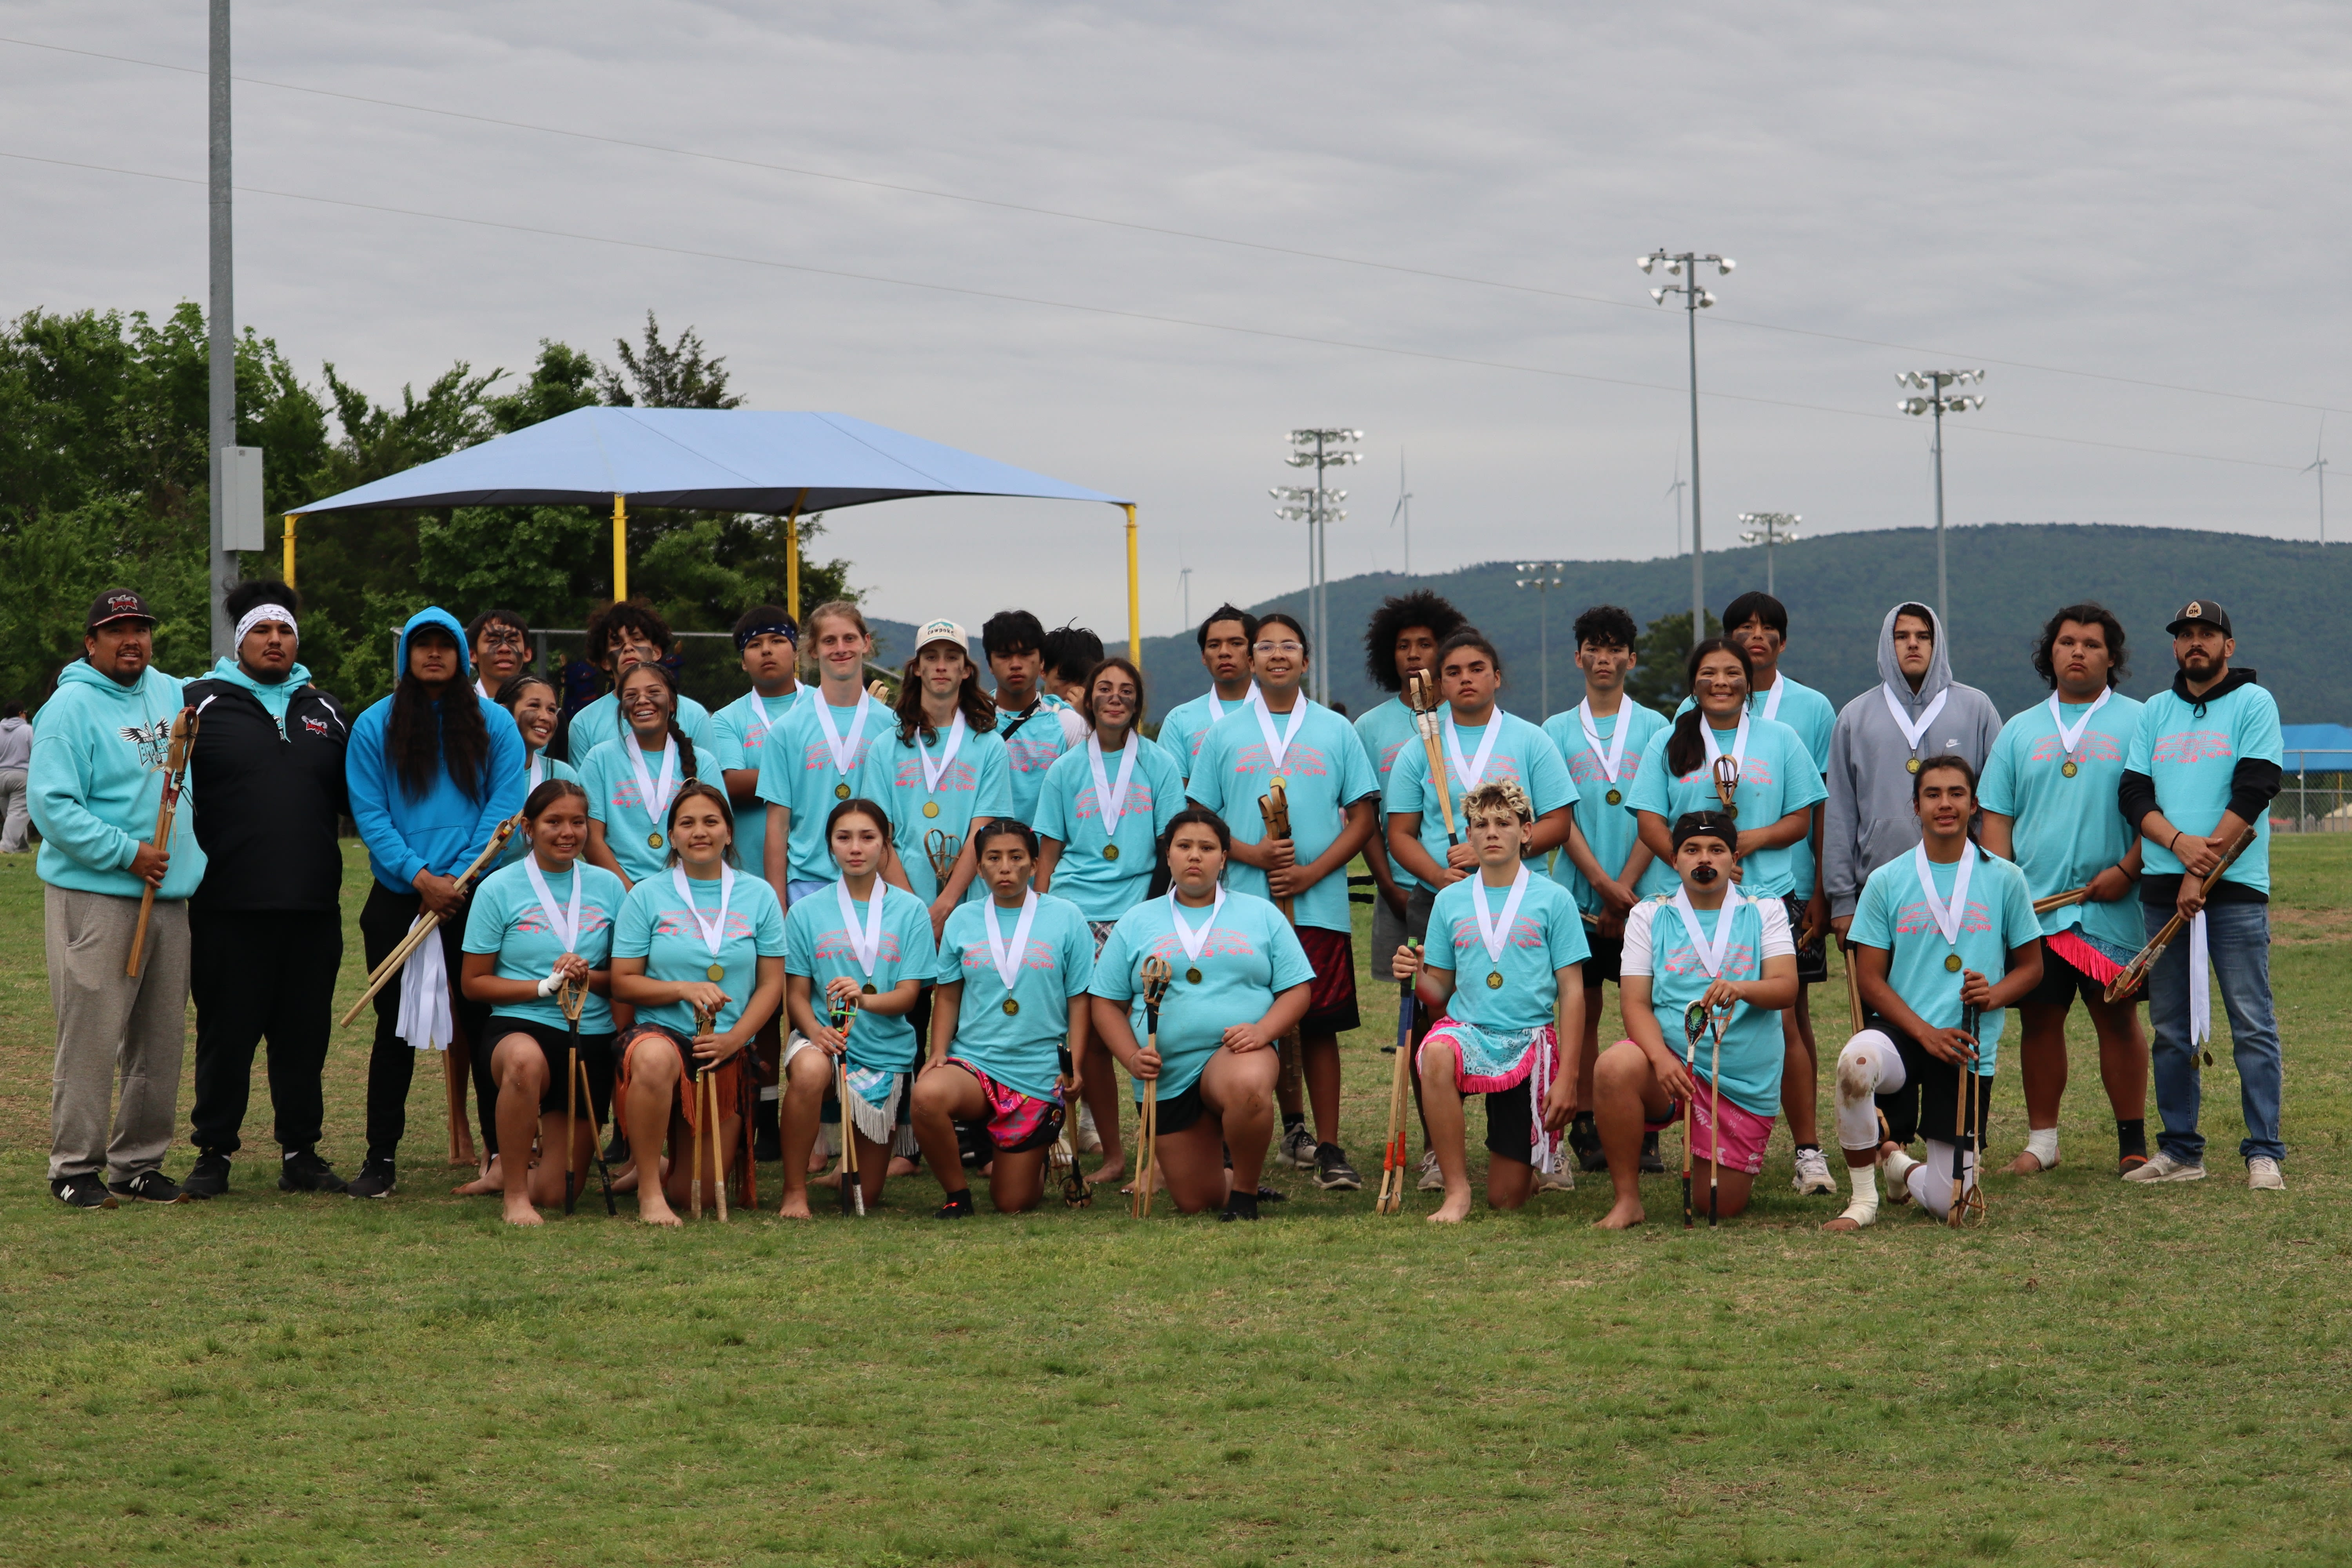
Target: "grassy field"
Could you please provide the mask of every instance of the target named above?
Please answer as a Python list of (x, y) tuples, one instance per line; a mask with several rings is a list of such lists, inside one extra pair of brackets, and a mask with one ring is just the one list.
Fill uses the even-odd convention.
[[(2288, 1059), (2288, 1194), (2252, 1195), (2242, 1184), (2234, 1075), (2221, 1054), (2206, 1110), (2216, 1177), (2194, 1187), (2122, 1187), (2087, 1035), (2078, 1040), (2060, 1172), (1990, 1181), (1990, 1224), (1958, 1237), (1901, 1210), (1857, 1238), (1819, 1233), (1836, 1203), (1792, 1196), (1781, 1133), (1752, 1216), (1722, 1230), (1595, 1233), (1606, 1181), (1451, 1231), (1370, 1214), (1370, 1194), (1325, 1198), (1303, 1182), (1257, 1226), (1127, 1215), (1122, 1204), (938, 1226), (929, 1182), (908, 1182), (870, 1222), (744, 1220), (664, 1235), (594, 1214), (517, 1234), (483, 1201), (445, 1196), (438, 1075), (419, 1074), (402, 1193), (383, 1205), (276, 1193), (261, 1084), (233, 1195), (206, 1205), (75, 1214), (50, 1200), (42, 1177), (51, 1033), (29, 857), (0, 863), (0, 1289), (13, 1342), (0, 1361), (0, 1558), (13, 1564), (584, 1562), (782, 1564), (1339, 1563), (2330, 1563), (2352, 1562), (2352, 1235), (2344, 1144), (2352, 1115), (2352, 837), (2281, 840), (2274, 970)], [(328, 1155), (356, 1171), (366, 1038), (350, 1030), (330, 1060)], [(1349, 1039), (1348, 1142), (1375, 1168), (1386, 1080), (1374, 1029)], [(2017, 1078), (2005, 1067), (1995, 1101), (1996, 1153), (2022, 1142)], [(1653, 1180), (1653, 1214), (1674, 1207), (1672, 1181)]]

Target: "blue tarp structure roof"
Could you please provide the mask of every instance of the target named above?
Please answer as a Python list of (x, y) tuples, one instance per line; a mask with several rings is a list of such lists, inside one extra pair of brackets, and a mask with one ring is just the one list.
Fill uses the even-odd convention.
[(620, 494), (632, 505), (773, 513), (822, 511), (903, 498), (954, 494), (1058, 499), (1124, 505), (1125, 500), (837, 413), (595, 407), (578, 410), (292, 510), (303, 514), (376, 509), (489, 505), (597, 504)]
[(2352, 772), (2352, 727), (2337, 724), (2282, 725), (2284, 771), (2290, 773), (2301, 772)]

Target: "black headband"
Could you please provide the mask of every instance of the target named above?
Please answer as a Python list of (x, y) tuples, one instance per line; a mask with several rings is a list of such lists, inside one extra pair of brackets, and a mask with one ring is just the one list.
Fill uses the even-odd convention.
[(1738, 847), (1738, 830), (1735, 819), (1719, 811), (1698, 811), (1685, 814), (1675, 822), (1671, 836), (1673, 848), (1678, 853), (1684, 843), (1691, 837), (1704, 836), (1717, 837), (1736, 854)]
[(763, 635), (780, 635), (797, 646), (798, 638), (797, 626), (790, 616), (737, 630), (734, 639), (738, 653), (741, 652), (751, 639)]

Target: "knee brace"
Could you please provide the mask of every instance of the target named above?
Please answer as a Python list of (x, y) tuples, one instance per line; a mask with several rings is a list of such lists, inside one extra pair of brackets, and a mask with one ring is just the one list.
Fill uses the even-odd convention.
[(1868, 1029), (1853, 1036), (1840, 1052), (1836, 1068), (1838, 1132), (1841, 1147), (1853, 1151), (1874, 1149), (1882, 1142), (1874, 1096), (1902, 1089), (1907, 1079), (1900, 1055), (1892, 1038), (1881, 1030)]

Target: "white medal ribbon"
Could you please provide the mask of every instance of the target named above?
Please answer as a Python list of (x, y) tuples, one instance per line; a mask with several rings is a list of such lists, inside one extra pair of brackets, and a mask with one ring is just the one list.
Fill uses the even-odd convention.
[(544, 918), (561, 943), (563, 952), (578, 952), (582, 914), (582, 900), (584, 879), (576, 862), (571, 872), (572, 879), (567, 915), (558, 916), (557, 903), (538, 865), (536, 852), (527, 852), (523, 859), (528, 878)]
[(936, 793), (943, 777), (951, 764), (967, 732), (967, 726), (960, 708), (953, 719), (945, 742), (940, 749), (937, 765), (934, 767), (930, 753), (917, 747), (927, 792)]
[(845, 739), (836, 728), (833, 717), (832, 705), (820, 695), (813, 704), (837, 773), (845, 780), (848, 775), (856, 742), (863, 732), (868, 711), (874, 704), (870, 693), (861, 692), (856, 719)]
[(1272, 719), (1272, 715), (1262, 696), (1253, 690), (1250, 703), (1266, 744), (1272, 767), (1278, 772), (1284, 765), (1287, 751), (1307, 714), (1310, 702), (1303, 694), (1297, 695), (1286, 726), (1278, 738)]
[(1736, 911), (1745, 900), (1736, 888), (1727, 889), (1726, 897), (1719, 910), (1715, 936), (1711, 940), (1706, 936), (1696, 910), (1689, 900), (1686, 888), (1678, 886), (1672, 904), (1687, 932), (1695, 952), (1709, 980), (1719, 979), (1727, 952)]
[(2201, 907), (2190, 921), (2189, 955), (2189, 996), (2190, 1018), (2190, 1043), (2192, 1047), (2201, 1046), (2212, 1037), (2210, 970), (2210, 959), (2206, 910)]
[(646, 765), (644, 751), (635, 735), (625, 732), (624, 741), (637, 782), (647, 817), (657, 831), (662, 827), (664, 816), (678, 784), (675, 776), (679, 753), (676, 736), (666, 737), (658, 781), (650, 775)]
[[(688, 879), (682, 866), (672, 868), (672, 880), (677, 893), (694, 921), (713, 961), (719, 963), (726, 933), (726, 924), (735, 878), (734, 869), (722, 865), (719, 880), (721, 897), (717, 913), (707, 922), (695, 901)], [(878, 931), (874, 934), (878, 946)]]
[(1225, 899), (1225, 889), (1218, 886), (1206, 920), (1196, 933), (1188, 928), (1182, 917), (1182, 908), (1172, 887), (1167, 896), (1174, 931), (1189, 962), (1197, 963), (1204, 951), (1208, 936), (1214, 925)]
[(983, 926), (996, 971), (1007, 993), (1015, 989), (1027, 949), (1029, 937), (1040, 902), (1034, 889), (1025, 889), (1021, 911), (1009, 943), (1002, 939), (997, 915), (997, 903), (992, 896), (983, 903)]
[(1946, 705), (1949, 693), (1948, 687), (1929, 702), (1916, 723), (1907, 719), (1893, 686), (1882, 683), (1882, 692), (1886, 707), (1909, 747), (1916, 752), (1921, 739)]
[(2071, 760), (2092, 720), (2112, 695), (2112, 689), (2103, 690), (2086, 709), (2071, 731), (2065, 722), (2059, 696), (2054, 691), (2047, 704), (2057, 730), (2065, 758)]
[(1106, 838), (1113, 838), (1122, 816), (1139, 748), (1136, 735), (1131, 731), (1122, 749), (1122, 759), (1115, 786), (1109, 780), (1098, 738), (1090, 734), (1087, 742), (1087, 755)]
[(1954, 873), (1953, 892), (1948, 907), (1939, 900), (1935, 889), (1930, 861), (1924, 842), (1914, 849), (1915, 869), (1928, 911), (1948, 944), (1957, 951), (1974, 860), (1973, 845), (1965, 843)]
[(1520, 861), (1516, 868), (1516, 874), (1503, 909), (1490, 924), (1487, 908), (1487, 889), (1483, 873), (1478, 878), (1471, 899), (1482, 942), (1492, 963), (1499, 968), (1507, 942), (1530, 880), (1525, 861)]
[(547, 762), (542, 752), (532, 752), (527, 771), (527, 791), (545, 781)]
[(782, 716), (779, 715), (768, 706), (768, 700), (755, 690), (751, 695), (762, 721), (761, 740), (763, 743), (766, 732), (773, 730), (788, 717), (809, 688), (797, 686), (794, 695), (786, 698)]
[(455, 1029), (445, 954), (437, 931), (420, 942), (401, 972), (401, 991), (395, 1024), (395, 1035), (415, 1050), (446, 1050), (454, 1041)]
[[(1213, 721), (1223, 720), (1226, 711), (1213, 685), (1206, 696), (1207, 706)], [(1263, 701), (1254, 679), (1248, 691), (1241, 702), (1257, 705)]]
[[(1745, 755), (1750, 738), (1750, 720), (1747, 710), (1743, 707), (1735, 735), (1731, 755), (1736, 766), (1744, 771)], [(1698, 728), (1704, 742), (1706, 759), (1710, 770), (1717, 758), (1723, 753), (1716, 739), (1712, 722), (1702, 713), (1702, 721)]]
[(1762, 696), (1764, 700), (1761, 716), (1768, 721), (1777, 721), (1778, 710), (1788, 682), (1776, 673), (1775, 683), (1767, 693), (1756, 694)]
[(854, 901), (844, 879), (835, 884), (838, 905), (854, 956), (869, 981), (873, 979), (880, 951), (882, 917), (887, 890), (886, 885), (877, 878), (873, 886), (866, 921), (861, 931)]
[(1466, 792), (1478, 787), (1502, 728), (1500, 710), (1491, 710), (1475, 757), (1465, 764), (1458, 739), (1458, 732), (1450, 708), (1444, 716), (1444, 736), (1449, 763), (1460, 782), (1460, 790)]
[(1576, 710), (1580, 725), (1606, 783), (1617, 784), (1627, 739), (1632, 726), (1628, 715), (1621, 703), (1615, 731), (1605, 747), (1598, 732), (1588, 698), (1580, 701)]

